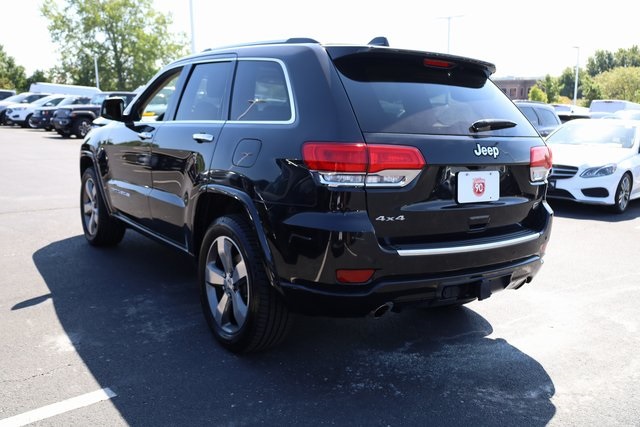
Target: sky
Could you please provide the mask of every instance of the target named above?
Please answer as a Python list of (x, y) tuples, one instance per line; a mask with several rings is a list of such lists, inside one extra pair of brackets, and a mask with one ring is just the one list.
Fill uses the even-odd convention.
[[(612, 0), (594, 7), (575, 0), (538, 0), (534, 2), (521, 2), (510, 0), (449, 0), (437, 2), (397, 0), (393, 1), (327, 0), (320, 2), (307, 2), (303, 0), (243, 0), (219, 2), (211, 0), (153, 0), (155, 10), (172, 16), (174, 22), (169, 31), (185, 33), (194, 42), (196, 52), (212, 47), (248, 42), (285, 39), (291, 37), (310, 37), (322, 43), (366, 43), (377, 36), (385, 36), (393, 47), (457, 54), (491, 62), (498, 67), (494, 77), (528, 77), (559, 76), (566, 67), (585, 67), (588, 58), (598, 50), (612, 51), (640, 44), (640, 28), (632, 1)], [(8, 55), (13, 57), (18, 65), (24, 66), (28, 75), (39, 69), (47, 69), (55, 65), (59, 55), (59, 47), (52, 44), (47, 27), (48, 21), (40, 14), (41, 0), (20, 0), (12, 9), (12, 19), (3, 19), (0, 25), (0, 43)]]

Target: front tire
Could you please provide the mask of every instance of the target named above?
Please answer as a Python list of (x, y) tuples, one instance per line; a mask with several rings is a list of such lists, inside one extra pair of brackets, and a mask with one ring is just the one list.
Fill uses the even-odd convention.
[(207, 231), (202, 244), (199, 260), (199, 279), (201, 291), (201, 302), (205, 318), (216, 339), (227, 349), (236, 353), (244, 353), (264, 350), (281, 342), (290, 328), (291, 320), (288, 310), (279, 296), (271, 286), (263, 265), (259, 247), (255, 238), (255, 234), (245, 219), (237, 214), (216, 219)]
[(98, 183), (95, 172), (93, 168), (87, 168), (82, 176), (81, 195), (80, 205), (81, 209), (82, 224), (85, 237), (89, 243), (94, 246), (115, 246), (123, 239), (126, 229), (123, 223), (110, 216), (108, 212), (100, 191), (98, 187)]
[(631, 177), (629, 173), (625, 173), (621, 179), (616, 189), (614, 200), (613, 211), (619, 214), (625, 212), (629, 204), (631, 191), (632, 187), (632, 182)]
[(72, 133), (76, 135), (79, 138), (84, 138), (91, 128), (91, 121), (87, 118), (81, 118), (73, 125), (73, 129)]

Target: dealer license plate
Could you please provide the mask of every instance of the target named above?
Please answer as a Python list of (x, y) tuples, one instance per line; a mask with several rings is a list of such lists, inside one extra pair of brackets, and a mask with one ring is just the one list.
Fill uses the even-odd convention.
[(499, 199), (499, 190), (500, 184), (498, 171), (464, 171), (457, 174), (457, 199), (459, 203), (466, 203), (494, 201)]

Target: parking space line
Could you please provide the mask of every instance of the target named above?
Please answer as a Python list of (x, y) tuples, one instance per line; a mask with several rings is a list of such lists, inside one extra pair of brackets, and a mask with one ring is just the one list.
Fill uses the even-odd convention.
[(94, 404), (118, 396), (109, 388), (107, 387), (102, 389), (52, 404), (20, 414), (15, 416), (0, 420), (0, 427), (19, 427), (67, 412)]

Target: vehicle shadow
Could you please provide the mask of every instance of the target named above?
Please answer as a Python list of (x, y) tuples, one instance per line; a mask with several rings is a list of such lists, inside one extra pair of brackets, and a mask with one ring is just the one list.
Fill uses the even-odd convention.
[(555, 200), (547, 200), (556, 216), (580, 220), (594, 220), (610, 222), (619, 222), (633, 220), (640, 217), (640, 200), (632, 200), (624, 213), (620, 214), (614, 213), (609, 206), (592, 205), (574, 202), (566, 200)]
[(52, 299), (58, 318), (79, 355), (100, 385), (113, 389), (119, 395), (111, 401), (128, 425), (346, 425), (353, 426), (394, 425), (510, 425), (545, 426), (556, 413), (550, 398), (555, 394), (554, 383), (539, 363), (504, 340), (488, 338), (493, 329), (485, 319), (469, 308), (407, 311), (378, 318), (342, 319), (299, 317), (287, 341), (271, 351), (239, 357), (219, 348), (207, 327), (200, 310), (195, 265), (191, 259), (130, 232), (119, 247), (111, 249), (93, 249), (81, 235), (52, 243), (34, 253), (33, 260), (51, 292), (14, 305), (16, 311)]

